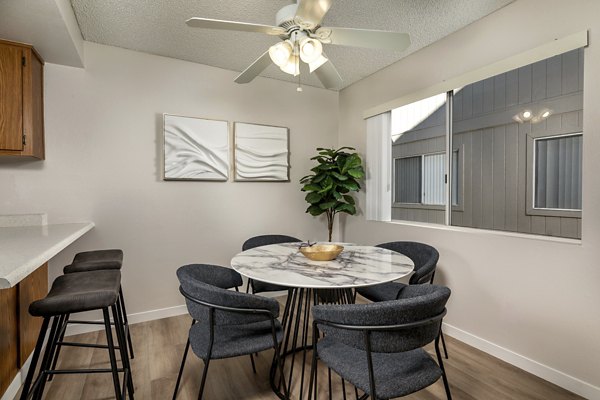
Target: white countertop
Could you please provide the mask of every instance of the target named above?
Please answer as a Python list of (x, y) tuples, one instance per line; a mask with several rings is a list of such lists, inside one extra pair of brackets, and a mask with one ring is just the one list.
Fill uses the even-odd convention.
[(0, 227), (0, 289), (9, 288), (14, 286), (27, 276), (94, 227), (94, 223), (90, 222), (77, 223), (54, 224), (33, 226)]

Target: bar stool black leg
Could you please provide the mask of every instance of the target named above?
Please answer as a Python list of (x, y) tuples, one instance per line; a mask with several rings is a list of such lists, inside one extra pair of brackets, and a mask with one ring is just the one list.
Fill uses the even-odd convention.
[(34, 385), (33, 389), (34, 389), (33, 399), (37, 400), (42, 398), (45, 386), (47, 379), (47, 372), (50, 368), (51, 363), (53, 354), (56, 347), (56, 342), (59, 335), (58, 328), (60, 316), (53, 317), (52, 325), (49, 336), (41, 366), (38, 378)]
[(104, 322), (107, 340), (110, 361), (112, 372), (114, 386), (116, 398), (118, 400), (122, 400), (120, 388), (119, 378), (114, 346), (111, 328), (111, 323), (108, 308), (103, 308)]
[(125, 332), (122, 318), (119, 306), (114, 304), (111, 308), (113, 316), (113, 321), (115, 321), (115, 329), (117, 334), (117, 338), (119, 346), (120, 355), (123, 368), (126, 372), (124, 377), (127, 381), (128, 390), (130, 399), (133, 399), (134, 389), (133, 380), (132, 376), (130, 363), (127, 350)]
[(34, 352), (32, 358), (28, 373), (21, 393), (20, 400), (23, 400), (27, 399), (29, 390), (30, 390), (33, 379), (39, 358), (43, 345), (44, 341), (48, 328), (50, 318), (46, 317), (43, 320), (42, 324)]
[[(65, 314), (60, 317), (59, 322), (59, 335), (58, 342), (63, 342), (70, 314)], [(59, 356), (62, 346), (58, 344), (53, 360), (51, 368), (52, 370), (56, 369), (57, 364)], [(55, 375), (51, 374), (48, 380), (51, 381)]]
[(133, 345), (130, 330), (130, 328), (128, 324), (128, 319), (126, 310), (124, 297), (121, 285), (119, 288), (119, 292), (120, 306), (122, 312), (123, 318), (123, 322), (126, 328), (128, 345), (131, 360), (132, 358), (133, 360), (134, 356)]

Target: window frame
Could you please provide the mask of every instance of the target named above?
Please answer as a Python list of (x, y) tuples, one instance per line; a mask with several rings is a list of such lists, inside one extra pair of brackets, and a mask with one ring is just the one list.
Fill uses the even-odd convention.
[(572, 132), (557, 134), (539, 134), (531, 133), (527, 134), (527, 170), (526, 214), (533, 216), (559, 217), (578, 218), (582, 219), (582, 209), (577, 210), (573, 209), (543, 208), (535, 207), (535, 192), (536, 178), (535, 174), (536, 156), (536, 142), (539, 140), (544, 140), (575, 136), (581, 136), (584, 141), (584, 131), (577, 129)]
[[(430, 152), (422, 154), (415, 154), (396, 157), (392, 157), (392, 183), (391, 185), (393, 198), (392, 199), (392, 208), (406, 208), (415, 209), (438, 210), (444, 211), (446, 208), (445, 204), (440, 205), (436, 204), (426, 204), (422, 202), (423, 198), (422, 187), (424, 160), (424, 156), (433, 155), (446, 154), (446, 151), (438, 151), (434, 152)], [(395, 194), (396, 192), (396, 171), (395, 164), (397, 159), (415, 158), (420, 157), (421, 173), (421, 194), (420, 192), (421, 202), (417, 203), (409, 203), (397, 202)], [(446, 190), (448, 190), (448, 180), (445, 181)], [(402, 220), (393, 220), (394, 221), (404, 221)]]

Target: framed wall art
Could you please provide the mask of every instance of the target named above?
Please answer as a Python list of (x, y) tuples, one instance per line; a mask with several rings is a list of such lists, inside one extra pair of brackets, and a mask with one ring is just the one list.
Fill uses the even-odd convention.
[(234, 122), (234, 181), (289, 181), (289, 129), (285, 127), (263, 125), (248, 123)]
[(229, 126), (227, 121), (215, 120), (164, 114), (164, 180), (180, 180), (227, 181), (229, 176)]

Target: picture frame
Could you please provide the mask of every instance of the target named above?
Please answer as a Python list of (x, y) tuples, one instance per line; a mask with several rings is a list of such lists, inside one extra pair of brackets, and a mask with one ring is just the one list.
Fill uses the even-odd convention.
[(229, 122), (220, 120), (176, 115), (164, 113), (163, 118), (163, 181), (218, 181), (225, 182), (229, 180), (230, 162), (229, 149), (230, 145)]
[(289, 128), (285, 127), (242, 122), (234, 122), (234, 181), (241, 182), (290, 182), (289, 172), (290, 168), (289, 155)]

